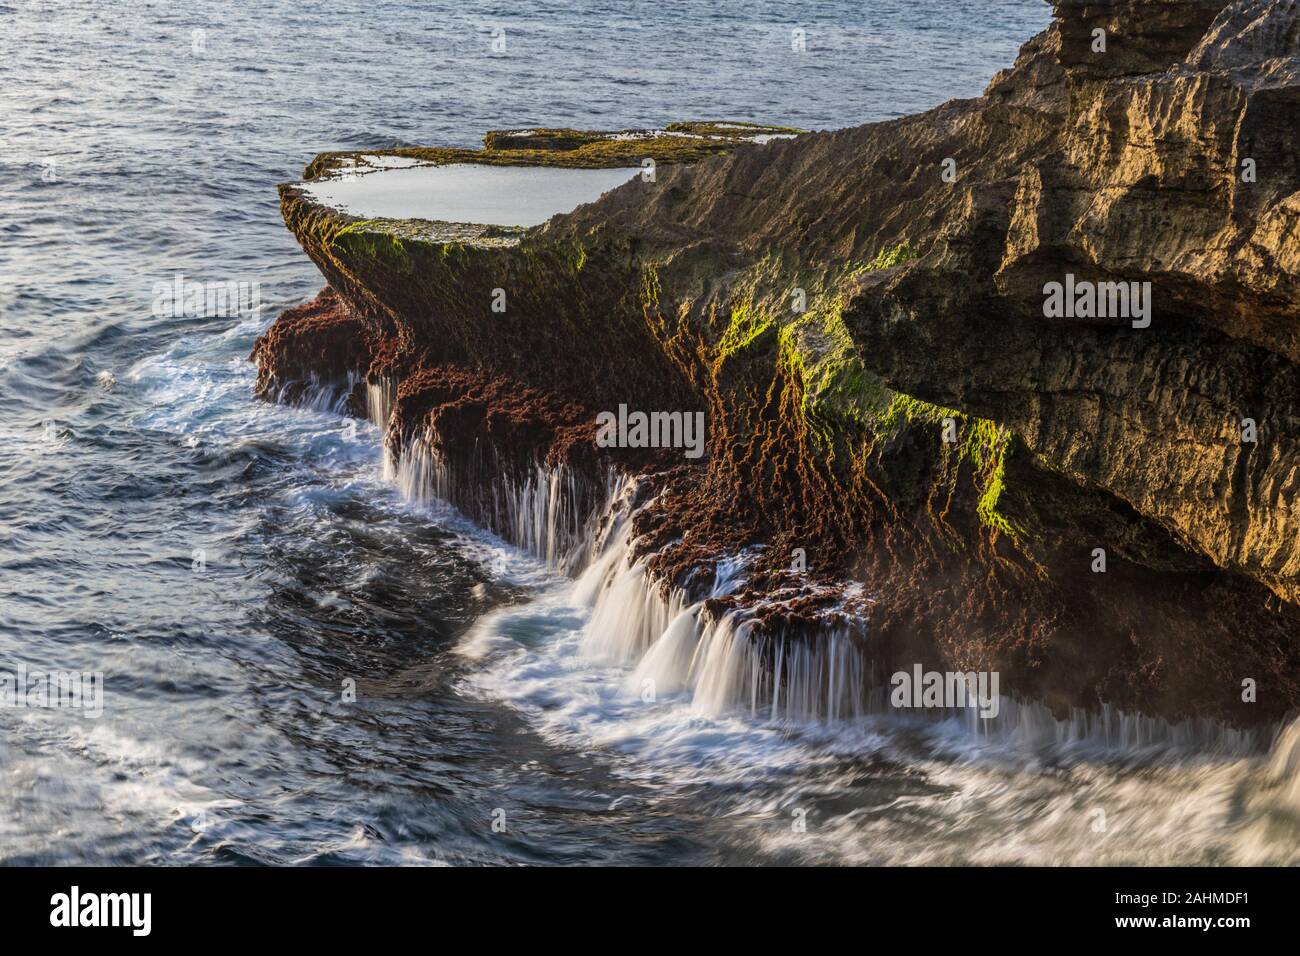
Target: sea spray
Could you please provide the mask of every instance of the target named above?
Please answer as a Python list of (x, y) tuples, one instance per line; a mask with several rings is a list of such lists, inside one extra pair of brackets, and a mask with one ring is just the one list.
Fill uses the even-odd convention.
[(389, 424), (396, 404), (397, 382), (391, 378), (382, 377), (375, 381), (367, 381), (367, 418), (385, 434)]
[(346, 379), (334, 379), (324, 380), (313, 374), (306, 380), (295, 380), (285, 383), (275, 392), (274, 403), (304, 408), (313, 411), (338, 415), (347, 415), (352, 394), (361, 379), (359, 373), (349, 372)]
[(483, 460), (454, 464), (441, 450), (437, 435), (428, 429), (411, 436), (385, 469), (408, 499), (421, 505), (444, 500), (496, 534), (570, 575), (583, 569), (593, 555), (599, 522), (606, 509), (589, 503), (610, 501), (625, 481), (610, 473), (600, 488), (592, 489), (588, 480), (565, 466), (552, 467), (537, 463), (504, 474), (491, 455), (482, 454)]
[[(848, 627), (833, 627), (805, 637), (755, 634), (755, 622), (736, 610), (713, 618), (705, 612), (705, 601), (692, 602), (681, 588), (662, 589), (652, 580), (643, 560), (635, 559), (630, 519), (624, 520), (605, 554), (595, 561), (574, 588), (574, 601), (592, 607), (582, 638), (582, 653), (593, 661), (634, 667), (624, 686), (630, 692), (662, 694), (689, 691), (695, 712), (715, 716), (742, 708), (753, 716), (781, 720), (838, 720), (863, 715), (869, 682), (864, 651)], [(739, 570), (744, 563), (732, 559), (720, 572), (708, 597), (721, 597), (744, 582)]]
[[(760, 634), (753, 616), (737, 609), (713, 618), (705, 613), (703, 601), (692, 603), (680, 589), (663, 590), (649, 577), (643, 561), (635, 559), (630, 515), (614, 519), (618, 531), (573, 588), (572, 602), (592, 609), (582, 635), (581, 652), (593, 662), (616, 662), (632, 667), (622, 686), (626, 694), (687, 693), (695, 713), (714, 716), (739, 711), (756, 718), (778, 721), (844, 722), (869, 717), (887, 722), (942, 727), (945, 744), (1009, 747), (1014, 750), (1109, 757), (1166, 753), (1247, 756), (1267, 749), (1271, 730), (1233, 728), (1205, 718), (1172, 722), (1103, 705), (1095, 711), (1076, 708), (1059, 717), (1043, 705), (997, 694), (981, 707), (939, 707), (900, 712), (889, 700), (886, 671), (870, 652), (861, 620), (830, 625), (813, 634), (789, 634), (778, 628)], [(743, 561), (733, 558), (722, 565), (710, 597), (721, 597), (743, 584)], [(611, 508), (627, 508), (630, 495)]]
[[(1242, 756), (1266, 752), (1275, 729), (1236, 729), (1205, 718), (1171, 722), (1103, 705), (1095, 710), (1073, 709), (1061, 717), (1042, 705), (1001, 695), (985, 717), (975, 708), (925, 708), (909, 713), (890, 706), (885, 677), (861, 636), (866, 623), (830, 625), (815, 634), (789, 634), (779, 627), (759, 633), (751, 614), (735, 610), (713, 618), (679, 588), (663, 588), (653, 580), (644, 559), (634, 558), (633, 516), (646, 503), (638, 482), (612, 472), (595, 495), (580, 493), (580, 479), (565, 468), (535, 464), (515, 480), (484, 462), (456, 471), (440, 453), (436, 436), (426, 431), (411, 437), (389, 460), (387, 475), (408, 499), (418, 503), (449, 502), (500, 536), (569, 575), (580, 575), (572, 586), (571, 603), (589, 610), (580, 646), (589, 661), (627, 667), (622, 689), (628, 694), (687, 694), (693, 713), (716, 716), (734, 711), (773, 721), (844, 722), (868, 717), (927, 725), (945, 731), (937, 738), (952, 746), (989, 745), (1017, 750), (1137, 759), (1162, 752)], [(293, 404), (342, 414), (361, 377), (351, 374), (346, 381), (293, 383), (280, 391)], [(396, 382), (367, 383), (367, 416), (382, 428), (392, 419)], [(734, 555), (717, 562), (711, 598), (724, 596), (742, 583), (747, 556)]]

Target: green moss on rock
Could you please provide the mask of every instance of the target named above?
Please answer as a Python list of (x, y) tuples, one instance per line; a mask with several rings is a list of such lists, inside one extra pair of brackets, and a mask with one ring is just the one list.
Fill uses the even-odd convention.
[[(1023, 533), (1022, 529), (998, 509), (1005, 487), (1007, 455), (1013, 453), (1014, 435), (1011, 430), (990, 420), (969, 416), (957, 410), (939, 406), (895, 391), (888, 407), (879, 420), (881, 437), (893, 437), (905, 429), (920, 426), (939, 426), (942, 452), (945, 458), (953, 458), (955, 463), (970, 465), (980, 489), (975, 510), (982, 524), (1014, 538)], [(947, 440), (942, 430), (951, 426), (951, 441)]]
[(732, 306), (729, 324), (717, 344), (717, 355), (720, 360), (725, 360), (753, 346), (761, 341), (776, 329), (776, 325), (769, 315), (756, 307), (751, 296), (746, 298)]

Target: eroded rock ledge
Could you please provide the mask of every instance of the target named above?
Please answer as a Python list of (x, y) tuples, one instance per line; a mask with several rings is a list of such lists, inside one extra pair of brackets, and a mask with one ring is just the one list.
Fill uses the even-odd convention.
[[(1243, 724), (1276, 719), (1300, 704), (1300, 44), (1300, 3), (1253, 0), (1070, 1), (982, 96), (896, 121), (754, 144), (733, 123), (691, 127), (690, 137), (541, 131), (489, 135), (486, 151), (403, 151), (419, 161), (582, 166), (659, 164), (653, 183), (639, 178), (537, 228), (517, 231), (356, 218), (315, 203), (297, 186), (282, 187), (284, 219), (330, 283), (318, 302), (286, 312), (255, 347), (261, 395), (276, 396), (306, 378), (377, 383), (393, 390), (390, 448), (426, 432), (465, 479), (563, 465), (582, 507), (593, 507), (608, 468), (646, 476), (655, 504), (639, 513), (639, 547), (662, 582), (706, 593), (717, 560), (745, 549), (758, 556), (745, 590), (726, 601), (773, 608), (771, 626), (818, 641), (818, 623), (852, 581), (869, 597), (861, 639), (880, 666), (1001, 671), (1003, 688), (1058, 709), (1107, 703), (1167, 717), (1206, 716)], [(696, 463), (670, 453), (596, 448), (596, 414), (619, 407), (706, 412), (709, 453)], [(1069, 275), (1086, 282), (1151, 282), (1151, 322), (1045, 319), (1044, 286)], [(328, 153), (308, 167), (308, 179), (357, 161)], [(808, 571), (791, 571), (792, 550), (806, 551)], [(1244, 678), (1257, 682), (1257, 703), (1242, 702)], [(492, 311), (495, 290), (506, 290), (507, 311)], [(357, 384), (353, 408), (364, 414), (365, 384)], [(483, 518), (471, 495), (457, 503)]]

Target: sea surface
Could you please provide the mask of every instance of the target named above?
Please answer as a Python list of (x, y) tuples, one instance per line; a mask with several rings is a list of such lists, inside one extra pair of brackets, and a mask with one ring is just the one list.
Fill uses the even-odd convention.
[[(19, 864), (586, 864), (1294, 862), (1299, 858), (1296, 739), (1247, 746), (1213, 729), (1099, 740), (1026, 712), (997, 734), (973, 733), (969, 722), (868, 719), (824, 726), (702, 711), (678, 694), (646, 707), (626, 695), (628, 669), (583, 654), (591, 613), (558, 572), (433, 502), (411, 502), (383, 472), (376, 427), (331, 413), (255, 401), (249, 348), (280, 309), (311, 297), (323, 282), (280, 221), (276, 191), (321, 150), (477, 143), (486, 129), (530, 126), (651, 127), (686, 118), (738, 119), (824, 129), (889, 118), (978, 93), (1049, 17), (1041, 0), (938, 0), (752, 3), (474, 2), (1, 2), (0, 7), (0, 676), (56, 670), (102, 676), (102, 714), (11, 698), (0, 709), (0, 862)], [(203, 318), (170, 315), (157, 298), (179, 274), (183, 282), (255, 283), (262, 310)]]

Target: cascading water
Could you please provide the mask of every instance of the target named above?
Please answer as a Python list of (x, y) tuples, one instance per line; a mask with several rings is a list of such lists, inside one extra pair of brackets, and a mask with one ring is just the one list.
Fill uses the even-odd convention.
[(346, 416), (351, 395), (361, 378), (357, 372), (349, 372), (345, 380), (323, 380), (314, 375), (306, 381), (293, 381), (285, 383), (275, 392), (275, 403), (298, 406), (313, 411)]
[[(441, 453), (436, 436), (427, 431), (408, 440), (396, 456), (391, 467), (393, 479), (409, 501), (426, 504), (435, 500), (448, 502), (491, 531), (567, 574), (580, 570), (589, 560), (599, 514), (582, 506), (590, 495), (581, 478), (565, 468), (534, 464), (523, 470), (521, 479), (497, 474), (495, 478), (485, 477), (483, 468), (470, 466), (463, 474)], [(608, 499), (620, 485), (619, 478), (608, 476), (601, 498)]]
[(377, 381), (367, 383), (366, 399), (367, 403), (367, 415), (370, 421), (378, 427), (382, 433), (386, 433), (395, 406), (397, 394), (397, 381), (387, 378), (381, 378)]
[[(635, 560), (630, 515), (617, 522), (620, 529), (598, 560), (590, 566), (574, 588), (574, 602), (592, 608), (582, 644), (584, 654), (593, 660), (634, 666), (626, 686), (637, 693), (690, 691), (695, 711), (715, 716), (739, 708), (770, 719), (829, 720), (859, 716), (864, 712), (868, 665), (864, 651), (847, 627), (832, 629), (810, 640), (771, 639), (754, 633), (754, 624), (735, 611), (714, 619), (705, 613), (703, 600), (691, 603), (685, 591), (673, 587), (665, 596), (647, 572), (644, 560)], [(708, 598), (723, 597), (742, 582), (743, 562), (732, 562), (717, 577)]]
[[(901, 712), (890, 705), (888, 679), (873, 656), (866, 622), (852, 619), (814, 634), (762, 629), (752, 611), (710, 612), (703, 599), (657, 582), (635, 540), (634, 518), (646, 495), (638, 482), (613, 477), (594, 491), (560, 468), (508, 468), (488, 454), (452, 462), (442, 457), (438, 436), (424, 432), (386, 455), (386, 475), (411, 502), (445, 501), (568, 577), (549, 578), (525, 603), (498, 608), (481, 616), (456, 646), (460, 656), (475, 662), (464, 680), (475, 693), (511, 703), (543, 734), (564, 745), (635, 757), (623, 771), (636, 778), (718, 783), (789, 780), (768, 797), (745, 795), (728, 812), (776, 823), (760, 840), (768, 852), (803, 854), (809, 847), (791, 843), (781, 817), (792, 802), (828, 801), (818, 853), (848, 862), (1055, 862), (1198, 861), (1179, 846), (1209, 846), (1219, 859), (1252, 862), (1300, 861), (1300, 843), (1290, 837), (1300, 798), (1300, 721), (1280, 730), (1239, 731), (1207, 721), (1174, 723), (1106, 708), (1059, 718), (1040, 705), (999, 696), (996, 715), (985, 719), (974, 708)], [(856, 778), (839, 773), (837, 761), (869, 755), (923, 774), (937, 795), (917, 805), (947, 820), (953, 840), (926, 829), (924, 843), (902, 819), (881, 828), (833, 810)], [(288, 394), (295, 403), (343, 410), (356, 381), (312, 384)], [(708, 598), (721, 598), (742, 589), (752, 553), (718, 562)], [(396, 399), (395, 382), (367, 384), (367, 416), (386, 434)], [(1123, 845), (1100, 838), (1075, 818), (1099, 805), (1129, 831)], [(999, 844), (997, 827), (1018, 827), (1019, 841)], [(1183, 843), (1161, 836), (1172, 827), (1195, 828)], [(968, 826), (991, 828), (984, 838), (961, 839)], [(1025, 821), (1025, 804), (1053, 809)]]
[[(568, 469), (534, 464), (518, 480), (479, 461), (459, 470), (440, 453), (437, 435), (425, 430), (385, 455), (385, 475), (413, 503), (449, 502), (511, 543), (568, 575), (579, 575), (572, 587), (571, 603), (588, 610), (580, 651), (591, 662), (625, 668), (622, 690), (629, 694), (687, 694), (694, 713), (712, 716), (738, 712), (763, 720), (832, 722), (874, 717), (909, 723), (942, 723), (973, 739), (1029, 749), (1091, 749), (1115, 754), (1157, 750), (1238, 755), (1262, 752), (1277, 729), (1239, 730), (1206, 720), (1172, 722), (1103, 706), (1097, 711), (1076, 710), (1061, 720), (1040, 704), (999, 696), (996, 716), (983, 716), (971, 708), (902, 715), (890, 705), (887, 690), (862, 635), (866, 624), (828, 626), (819, 634), (758, 633), (753, 617), (737, 610), (714, 617), (679, 588), (665, 588), (652, 579), (644, 556), (637, 556), (632, 523), (640, 499), (636, 482), (611, 473), (595, 498), (596, 509), (583, 507), (593, 498)], [(350, 375), (346, 382), (309, 382), (280, 390), (296, 404), (343, 413), (360, 376)], [(395, 405), (398, 383), (384, 378), (367, 384), (366, 401), (369, 419), (386, 433)], [(723, 597), (743, 583), (746, 558), (740, 555), (720, 562), (709, 598)]]
[[(703, 601), (692, 603), (682, 589), (661, 589), (651, 578), (644, 560), (633, 559), (632, 519), (637, 499), (635, 483), (611, 472), (597, 498), (601, 506), (584, 514), (581, 480), (565, 468), (532, 464), (521, 480), (469, 466), (463, 478), (440, 451), (437, 436), (426, 429), (385, 454), (385, 474), (409, 501), (426, 505), (438, 501), (450, 502), (503, 538), (569, 575), (585, 571), (574, 585), (574, 603), (591, 609), (583, 640), (583, 652), (590, 660), (633, 667), (628, 686), (655, 687), (659, 692), (690, 691), (697, 712), (717, 715), (738, 708), (770, 719), (835, 720), (860, 716), (866, 712), (868, 663), (857, 639), (845, 628), (834, 628), (814, 640), (756, 636), (752, 623), (734, 612), (712, 620), (703, 615)], [(346, 384), (313, 382), (279, 393), (296, 404), (343, 413), (359, 377), (351, 373)], [(384, 378), (366, 384), (367, 417), (386, 434), (396, 402), (397, 382)], [(722, 597), (741, 582), (745, 560), (721, 561), (710, 597)]]
[[(758, 634), (753, 619), (739, 610), (710, 619), (702, 601), (691, 603), (679, 588), (664, 594), (647, 573), (644, 561), (635, 558), (630, 515), (615, 520), (616, 534), (574, 586), (573, 602), (592, 609), (582, 637), (582, 651), (591, 660), (633, 667), (623, 686), (627, 693), (688, 691), (694, 712), (714, 716), (737, 711), (772, 721), (843, 721), (869, 717), (910, 724), (945, 724), (971, 739), (1032, 750), (1087, 749), (1115, 754), (1154, 750), (1235, 755), (1257, 753), (1267, 746), (1274, 729), (1240, 730), (1207, 720), (1167, 721), (1105, 706), (1095, 712), (1077, 709), (1061, 720), (1040, 704), (998, 696), (996, 716), (984, 717), (975, 708), (923, 711), (917, 716), (903, 716), (891, 705), (878, 663), (871, 658), (868, 644), (858, 635), (867, 627), (829, 626), (816, 635)], [(743, 583), (743, 561), (731, 561), (708, 597), (722, 597)], [(613, 511), (628, 507), (626, 501), (610, 505)]]

